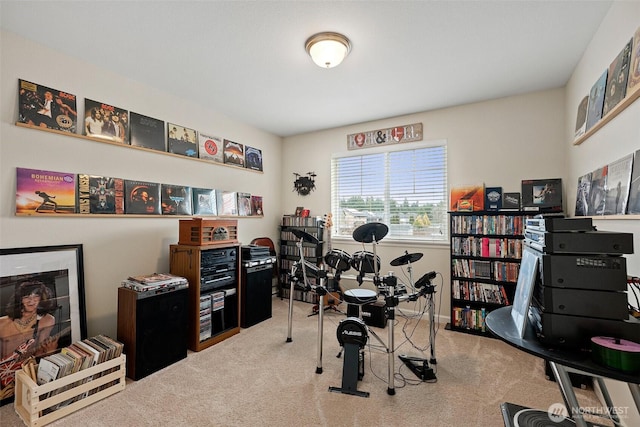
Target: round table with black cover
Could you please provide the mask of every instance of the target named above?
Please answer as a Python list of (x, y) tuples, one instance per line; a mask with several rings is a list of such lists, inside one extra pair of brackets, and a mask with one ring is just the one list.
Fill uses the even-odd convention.
[(487, 329), (501, 340), (523, 351), (548, 361), (556, 378), (570, 415), (578, 427), (585, 427), (589, 426), (583, 417), (569, 377), (569, 371), (575, 372), (593, 377), (597, 382), (602, 391), (605, 402), (609, 408), (614, 408), (612, 401), (605, 384), (602, 378), (608, 378), (627, 383), (636, 406), (640, 412), (640, 376), (636, 373), (627, 373), (605, 367), (594, 362), (591, 358), (591, 353), (584, 351), (575, 351), (551, 348), (544, 345), (537, 339), (532, 325), (527, 321), (524, 337), (521, 338), (511, 315), (511, 306), (506, 306), (493, 311), (488, 314), (485, 321)]

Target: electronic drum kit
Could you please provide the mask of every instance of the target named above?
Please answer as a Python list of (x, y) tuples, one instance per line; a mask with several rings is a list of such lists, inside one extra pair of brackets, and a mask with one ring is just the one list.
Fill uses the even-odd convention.
[[(364, 362), (363, 351), (370, 332), (385, 348), (389, 356), (388, 363), (388, 394), (395, 395), (394, 382), (394, 331), (395, 307), (402, 301), (416, 301), (423, 296), (432, 295), (435, 291), (431, 281), (436, 276), (435, 272), (427, 273), (414, 284), (412, 278), (412, 265), (423, 257), (422, 253), (406, 253), (390, 261), (391, 266), (407, 266), (412, 293), (408, 294), (404, 285), (399, 284), (393, 272), (384, 277), (380, 277), (381, 260), (376, 251), (376, 245), (388, 234), (388, 227), (382, 223), (375, 222), (365, 224), (355, 229), (353, 235), (354, 241), (372, 244), (372, 251), (357, 251), (352, 255), (340, 249), (332, 249), (324, 256), (322, 265), (318, 266), (304, 259), (303, 242), (319, 245), (319, 239), (301, 229), (291, 229), (298, 240), (296, 245), (299, 249), (299, 261), (292, 265), (289, 299), (289, 313), (287, 342), (291, 342), (293, 295), (295, 285), (316, 292), (321, 300), (328, 292), (324, 283), (330, 276), (338, 283), (342, 274), (352, 268), (358, 272), (357, 281), (361, 286), (366, 274), (373, 274), (373, 282), (378, 292), (369, 289), (359, 288), (349, 289), (342, 294), (345, 302), (358, 306), (359, 317), (348, 317), (339, 323), (337, 331), (337, 338), (344, 351), (342, 387), (330, 387), (330, 391), (368, 397), (369, 393), (357, 390), (357, 381), (362, 379)], [(363, 305), (377, 301), (379, 296), (384, 297), (387, 312), (388, 340), (387, 345), (363, 322), (361, 314)], [(323, 309), (319, 307), (318, 314), (317, 364), (316, 373), (322, 373), (322, 351)], [(434, 305), (432, 296), (429, 300), (431, 364), (436, 364), (435, 353)], [(316, 279), (316, 285), (311, 285), (308, 280), (309, 276)], [(325, 267), (331, 268), (331, 272), (325, 271)]]

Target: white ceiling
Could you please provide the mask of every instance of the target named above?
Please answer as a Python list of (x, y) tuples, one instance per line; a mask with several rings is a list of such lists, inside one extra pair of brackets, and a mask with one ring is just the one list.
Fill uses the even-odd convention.
[[(93, 64), (182, 97), (240, 121), (283, 137), (356, 123), (564, 86), (612, 3), (608, 1), (282, 1), (0, 1), (2, 28)], [(338, 68), (322, 69), (313, 64), (304, 49), (304, 41), (311, 35), (324, 30), (344, 33), (352, 42), (352, 52)], [(62, 64), (51, 72), (65, 72)]]

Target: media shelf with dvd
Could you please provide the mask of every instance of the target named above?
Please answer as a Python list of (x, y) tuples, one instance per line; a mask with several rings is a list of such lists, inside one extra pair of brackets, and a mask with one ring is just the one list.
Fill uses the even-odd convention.
[(482, 211), (466, 212), (450, 211), (451, 304), (451, 322), (445, 327), (452, 330), (490, 336), (486, 330), (484, 320), (487, 314), (493, 310), (512, 304), (522, 255), (525, 220), (533, 215), (523, 211)]
[[(282, 219), (280, 238), (279, 268), (280, 274), (279, 281), (281, 285), (280, 294), (280, 298), (289, 298), (290, 286), (290, 274), (293, 264), (300, 260), (299, 249), (297, 245), (300, 239), (293, 233), (298, 230), (304, 232), (318, 241), (314, 242), (302, 241), (302, 249), (307, 271), (308, 280), (313, 285), (317, 285), (317, 275), (313, 273), (322, 261), (324, 241), (323, 242), (324, 230), (324, 223), (323, 219), (315, 217), (301, 217), (289, 215), (285, 215)], [(315, 292), (307, 291), (302, 289), (294, 288), (294, 299), (300, 301), (316, 304), (318, 303), (318, 296)]]

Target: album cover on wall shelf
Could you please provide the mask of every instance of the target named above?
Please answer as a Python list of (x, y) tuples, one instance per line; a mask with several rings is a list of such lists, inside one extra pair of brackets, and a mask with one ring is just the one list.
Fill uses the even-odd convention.
[(190, 157), (198, 157), (198, 142), (196, 130), (191, 129), (171, 123), (167, 123), (168, 135), (167, 133), (168, 152), (182, 155)]
[(21, 168), (16, 168), (16, 214), (71, 214), (76, 213), (76, 193), (77, 187), (75, 174), (71, 173), (44, 170)]
[(82, 214), (124, 214), (124, 179), (105, 176), (82, 174), (78, 174), (78, 212)]
[(587, 113), (586, 130), (587, 131), (601, 119), (605, 94), (608, 70), (606, 69), (592, 87), (590, 91)]
[(54, 89), (24, 80), (19, 79), (19, 95), (18, 99), (19, 105), (18, 111), (19, 115), (18, 121), (30, 125), (35, 126), (72, 133), (76, 133), (77, 123), (77, 115), (76, 96), (60, 90)]
[(245, 158), (246, 168), (254, 170), (263, 171), (262, 150), (253, 147), (247, 146), (245, 148)]
[(562, 181), (559, 177), (553, 179), (522, 180), (521, 184), (522, 204), (522, 210), (527, 211), (531, 211), (543, 213), (548, 212), (563, 212)]
[(629, 65), (633, 39), (632, 38), (612, 62), (609, 67), (608, 72), (608, 79), (603, 107), (603, 117), (612, 109), (625, 97), (627, 87), (629, 72)]
[(625, 214), (627, 210), (627, 206), (633, 163), (633, 154), (630, 154), (609, 164), (607, 168), (608, 174), (607, 173), (606, 195), (605, 200), (604, 215), (618, 215)]
[(588, 213), (589, 216), (599, 215), (603, 215), (604, 213), (606, 194), (607, 177), (608, 173), (608, 165), (594, 170), (591, 175), (591, 184), (589, 200)]
[(588, 173), (578, 178), (576, 201), (575, 216), (587, 216), (589, 213), (589, 205), (591, 185), (591, 181), (592, 173)]
[(193, 212), (192, 207), (192, 201), (191, 188), (187, 186), (166, 184), (161, 184), (161, 209), (162, 215), (192, 215)]
[(263, 208), (263, 198), (262, 196), (252, 195), (251, 198), (251, 203), (252, 215), (256, 216), (260, 216), (264, 215)]
[(587, 94), (581, 101), (578, 106), (574, 136), (576, 138), (584, 134), (586, 130), (586, 124), (588, 105), (589, 97)]
[(629, 199), (627, 209), (627, 213), (632, 214), (640, 214), (640, 150), (637, 150), (634, 154), (634, 160), (633, 164), (629, 195)]
[(242, 167), (244, 168), (245, 160), (244, 145), (225, 139), (223, 144), (224, 162), (226, 164)]
[(633, 37), (633, 48), (630, 59), (629, 74), (627, 88), (627, 93), (630, 93), (636, 90), (640, 90), (640, 28), (639, 26)]
[(501, 210), (521, 210), (521, 194), (518, 192), (505, 192), (503, 195), (503, 201)]
[(129, 144), (129, 131), (128, 133), (129, 122), (128, 111), (108, 104), (85, 98), (85, 114), (83, 124), (83, 134), (87, 136), (109, 140), (125, 144)]
[(193, 212), (194, 215), (217, 215), (216, 189), (192, 188)]
[(450, 191), (450, 210), (452, 211), (467, 210), (466, 206), (471, 206), (471, 210), (476, 211), (480, 211), (484, 210), (485, 190), (484, 184), (477, 184), (472, 185), (452, 187)]
[(204, 159), (210, 160), (221, 163), (224, 163), (223, 152), (223, 143), (221, 138), (213, 136), (209, 136), (201, 133), (199, 133), (198, 137), (199, 145), (198, 150), (199, 158)]
[(251, 203), (251, 193), (237, 192), (238, 204), (238, 216), (252, 216)]
[(130, 112), (130, 145), (135, 146), (166, 152), (164, 121), (139, 114), (134, 112)]
[(161, 213), (160, 206), (160, 183), (129, 180), (125, 179), (125, 214), (135, 214), (158, 215)]
[(237, 198), (237, 192), (232, 191), (221, 190), (223, 191), (216, 191), (218, 212), (218, 215), (225, 216), (234, 216), (238, 215)]

